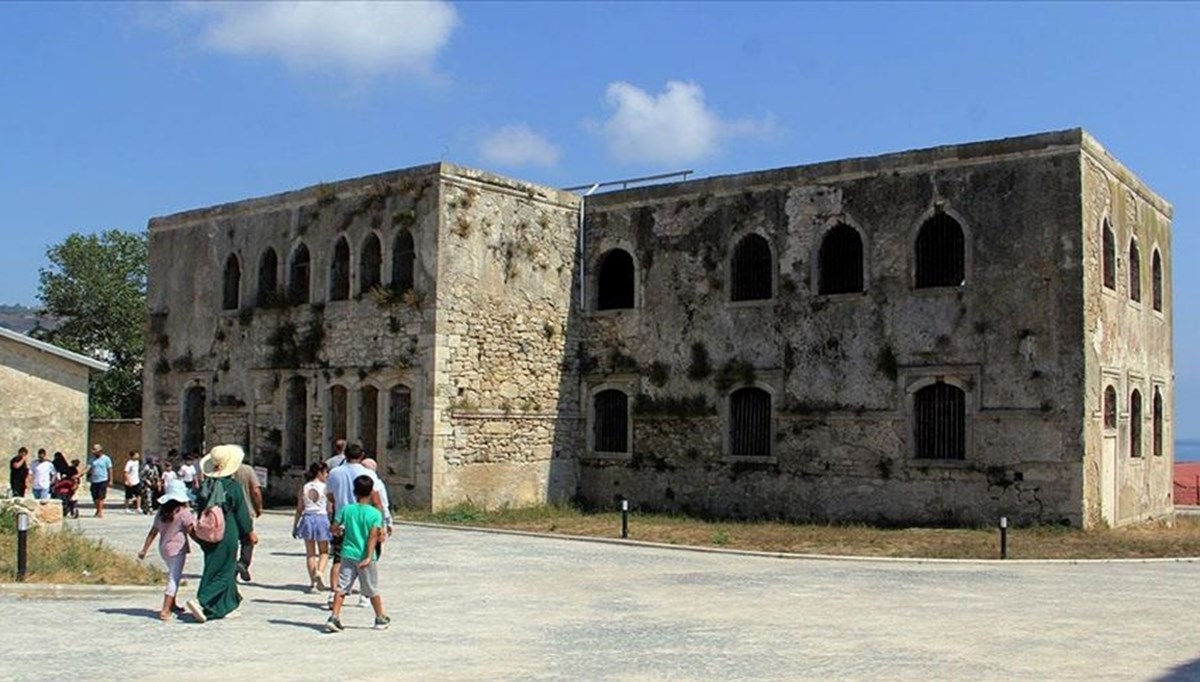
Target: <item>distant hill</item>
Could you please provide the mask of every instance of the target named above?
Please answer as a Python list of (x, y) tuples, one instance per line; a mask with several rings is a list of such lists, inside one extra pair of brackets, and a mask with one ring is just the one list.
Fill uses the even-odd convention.
[(26, 334), (36, 326), (39, 318), (36, 309), (19, 305), (6, 305), (0, 304), (0, 326), (15, 331)]

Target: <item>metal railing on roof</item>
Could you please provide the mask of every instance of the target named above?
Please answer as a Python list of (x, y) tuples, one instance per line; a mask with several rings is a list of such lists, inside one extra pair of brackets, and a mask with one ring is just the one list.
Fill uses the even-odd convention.
[(674, 172), (634, 178), (582, 185), (563, 188), (563, 191), (575, 191), (619, 186), (622, 189), (628, 189), (631, 184), (639, 184), (653, 181), (679, 177), (684, 181), (688, 180), (688, 176), (694, 173), (693, 169), (689, 169)]

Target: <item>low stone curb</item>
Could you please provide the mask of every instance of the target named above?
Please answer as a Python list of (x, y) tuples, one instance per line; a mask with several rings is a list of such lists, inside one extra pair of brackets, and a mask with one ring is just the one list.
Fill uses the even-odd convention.
[(1081, 559), (965, 559), (906, 557), (884, 557), (844, 555), (806, 554), (735, 549), (661, 543), (628, 539), (546, 533), (508, 529), (408, 521), (396, 521), (396, 525), (405, 525), (418, 527), (543, 538), (693, 552), (792, 560), (838, 561), (917, 564), (973, 564), (993, 566), (1012, 564), (1050, 564), (1163, 563), (1200, 563), (1200, 557), (1176, 557)]
[(72, 598), (105, 597), (114, 597), (128, 595), (161, 594), (163, 586), (115, 585), (86, 585), (47, 583), (0, 583), (0, 595), (67, 599)]

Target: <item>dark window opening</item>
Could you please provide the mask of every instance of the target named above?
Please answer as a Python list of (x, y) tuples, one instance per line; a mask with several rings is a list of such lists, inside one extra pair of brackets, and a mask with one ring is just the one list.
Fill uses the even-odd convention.
[(389, 391), (388, 433), (388, 448), (392, 450), (407, 451), (411, 448), (411, 392), (407, 387), (397, 386)]
[(1153, 452), (1154, 456), (1163, 456), (1163, 422), (1164, 418), (1163, 409), (1163, 402), (1161, 394), (1158, 388), (1155, 388), (1153, 400), (1153, 422), (1152, 426), (1153, 430)]
[(222, 306), (224, 310), (236, 310), (239, 306), (240, 282), (241, 278), (240, 267), (238, 260), (235, 255), (230, 255), (225, 264), (223, 282), (223, 301)]
[(290, 466), (301, 467), (306, 466), (308, 449), (307, 426), (308, 419), (307, 410), (307, 383), (305, 379), (300, 377), (293, 377), (288, 381), (286, 392), (285, 418), (287, 457), (287, 461)]
[(1152, 301), (1154, 310), (1161, 312), (1163, 308), (1163, 283), (1162, 262), (1160, 253), (1156, 248), (1152, 255)]
[(1115, 236), (1108, 220), (1104, 219), (1102, 229), (1102, 276), (1103, 286), (1109, 289), (1116, 290), (1116, 265)]
[(958, 460), (965, 459), (966, 449), (966, 405), (965, 392), (955, 386), (943, 383), (936, 383), (918, 390), (914, 396), (914, 415), (915, 457), (922, 459), (947, 459)]
[(344, 386), (334, 385), (329, 388), (330, 412), (329, 420), (331, 431), (332, 440), (347, 439), (348, 423), (348, 391)]
[(359, 437), (365, 452), (373, 456), (377, 456), (378, 450), (378, 402), (379, 390), (372, 386), (364, 386), (360, 393), (359, 416)]
[(203, 452), (205, 448), (205, 425), (206, 393), (203, 387), (194, 386), (187, 389), (184, 396), (182, 449), (184, 453)]
[(413, 235), (407, 230), (402, 230), (394, 239), (392, 254), (392, 290), (396, 293), (402, 293), (414, 289), (415, 253)]
[(335, 245), (332, 262), (330, 268), (330, 280), (329, 297), (332, 302), (349, 299), (350, 281), (350, 254), (348, 244), (344, 238), (339, 238)]
[(818, 260), (819, 278), (819, 294), (855, 293), (864, 291), (863, 250), (863, 243), (858, 231), (846, 224), (838, 224), (826, 234), (820, 248)]
[(1130, 456), (1134, 458), (1142, 458), (1142, 398), (1140, 392), (1135, 389), (1132, 393), (1130, 399)]
[(311, 261), (309, 252), (305, 244), (300, 244), (293, 254), (289, 270), (289, 299), (292, 304), (298, 304), (307, 303), (309, 299), (310, 289)]
[(376, 235), (372, 233), (364, 240), (360, 259), (359, 278), (359, 292), (367, 295), (373, 289), (381, 285), (381, 262), (382, 258), (380, 241)]
[(1117, 429), (1117, 417), (1118, 411), (1116, 390), (1110, 385), (1105, 388), (1104, 396), (1103, 415), (1104, 427), (1108, 429)]
[(268, 248), (259, 259), (258, 276), (257, 302), (259, 306), (270, 307), (278, 304), (278, 260), (274, 249)]
[(630, 309), (634, 307), (635, 295), (635, 268), (631, 255), (622, 249), (612, 249), (601, 258), (598, 273), (597, 310)]
[(599, 452), (628, 453), (628, 400), (626, 394), (618, 390), (609, 389), (597, 393), (593, 398), (594, 420), (593, 418), (594, 451)]
[(1132, 301), (1141, 302), (1140, 253), (1136, 240), (1131, 240), (1129, 248), (1129, 294)]
[(772, 285), (773, 273), (771, 249), (766, 239), (756, 234), (748, 234), (740, 240), (735, 248), (731, 262), (731, 301), (766, 300), (772, 298)]
[(916, 242), (916, 288), (956, 286), (962, 286), (965, 281), (965, 241), (962, 227), (955, 219), (944, 213), (939, 213), (926, 221), (919, 230)]
[(730, 455), (735, 456), (769, 456), (771, 452), (771, 395), (762, 389), (747, 387), (733, 392), (730, 397), (730, 416), (729, 429)]

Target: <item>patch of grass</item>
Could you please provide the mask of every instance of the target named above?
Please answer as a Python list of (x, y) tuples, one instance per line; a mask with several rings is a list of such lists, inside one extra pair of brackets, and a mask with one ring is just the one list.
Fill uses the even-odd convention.
[[(161, 571), (114, 550), (101, 541), (88, 538), (76, 531), (65, 530), (55, 533), (31, 532), (28, 537), (28, 560), (26, 582), (37, 583), (90, 584), (101, 585), (155, 585), (164, 583), (165, 577)], [(5, 524), (0, 524), (0, 581), (11, 582), (16, 581), (16, 533)]]

